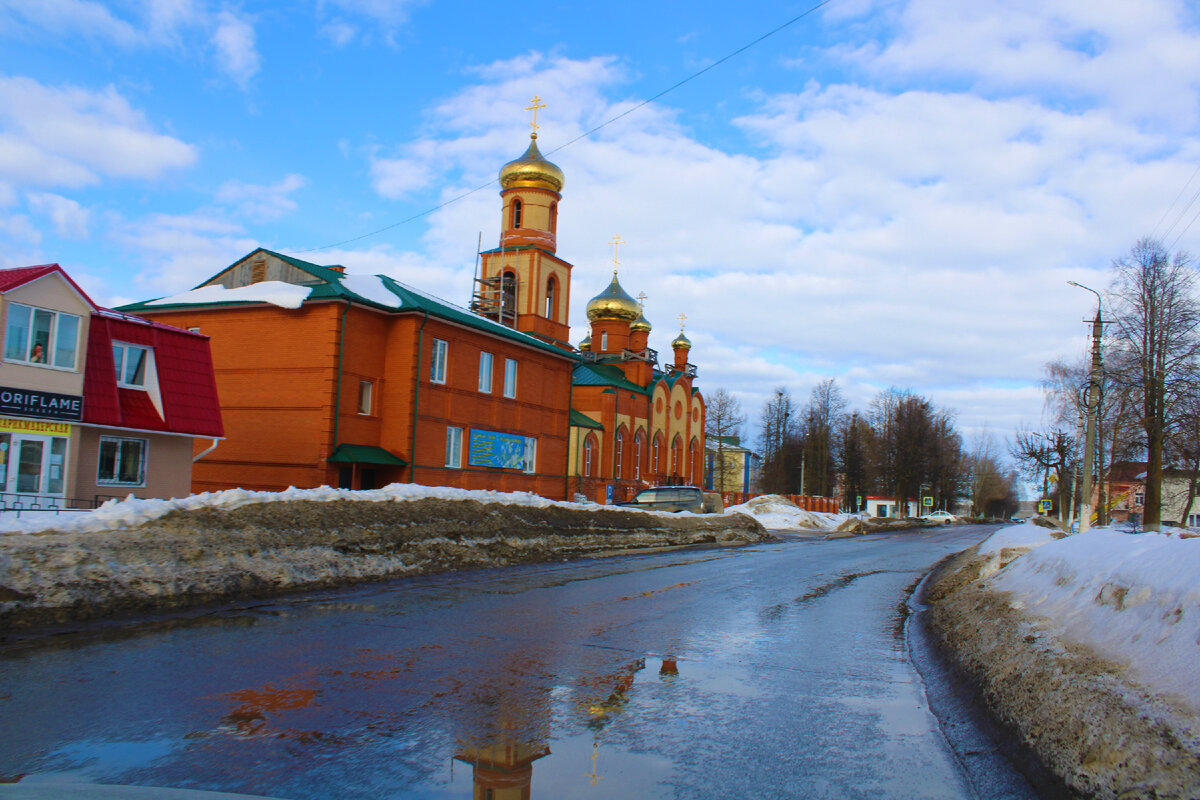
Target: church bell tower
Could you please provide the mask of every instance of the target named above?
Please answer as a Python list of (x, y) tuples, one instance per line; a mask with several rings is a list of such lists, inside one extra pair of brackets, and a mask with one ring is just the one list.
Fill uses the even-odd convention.
[(537, 111), (544, 106), (536, 96), (527, 110), (533, 111), (531, 141), (523, 156), (504, 165), (499, 174), (502, 201), (500, 247), (480, 253), (480, 269), (472, 302), (472, 310), (521, 331), (571, 350), (568, 320), (571, 265), (556, 256), (557, 215), (563, 181), (562, 169), (544, 158), (537, 147)]

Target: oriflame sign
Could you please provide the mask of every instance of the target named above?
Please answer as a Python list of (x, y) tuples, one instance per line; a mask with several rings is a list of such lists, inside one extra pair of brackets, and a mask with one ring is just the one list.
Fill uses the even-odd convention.
[(80, 421), (82, 417), (83, 397), (28, 389), (21, 389), (10, 387), (0, 387), (0, 414), (8, 414), (45, 419)]

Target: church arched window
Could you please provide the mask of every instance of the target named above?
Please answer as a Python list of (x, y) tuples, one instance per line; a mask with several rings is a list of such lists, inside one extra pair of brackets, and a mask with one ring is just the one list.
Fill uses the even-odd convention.
[(623, 470), (622, 470), (624, 454), (624, 445), (625, 435), (623, 430), (619, 430), (616, 435), (615, 444), (614, 478), (620, 480), (623, 476)]
[(549, 228), (551, 233), (556, 233), (557, 208), (557, 203), (552, 203), (550, 207)]
[(549, 319), (556, 319), (557, 282), (556, 279), (552, 274), (547, 282), (545, 316)]
[(511, 272), (505, 272), (502, 277), (501, 287), (502, 295), (502, 319), (515, 317), (517, 300), (517, 279), (515, 274)]
[(594, 448), (592, 436), (588, 436), (584, 444), (584, 458), (583, 473), (585, 477), (591, 477), (593, 468)]
[(608, 335), (607, 331), (603, 331), (601, 335), (600, 352), (607, 352), (608, 348)]
[(641, 480), (642, 464), (644, 445), (644, 435), (640, 432), (635, 436), (634, 449), (633, 476), (634, 480)]
[(522, 223), (522, 203), (520, 199), (513, 199), (512, 208), (512, 228), (520, 228)]

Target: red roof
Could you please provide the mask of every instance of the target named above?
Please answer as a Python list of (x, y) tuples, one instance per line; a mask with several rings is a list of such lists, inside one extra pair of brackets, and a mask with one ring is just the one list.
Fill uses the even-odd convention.
[[(91, 318), (84, 386), (85, 400), (83, 422), (100, 425), (214, 437), (224, 436), (208, 337), (170, 326), (102, 309)], [(114, 340), (153, 348), (162, 408), (161, 415), (152, 401), (149, 391), (117, 387), (112, 348)]]
[(58, 264), (43, 265), (6, 269), (0, 269), (0, 292), (6, 292), (50, 274), (57, 273), (90, 305), (94, 308), (98, 308), (88, 295), (82, 290)]

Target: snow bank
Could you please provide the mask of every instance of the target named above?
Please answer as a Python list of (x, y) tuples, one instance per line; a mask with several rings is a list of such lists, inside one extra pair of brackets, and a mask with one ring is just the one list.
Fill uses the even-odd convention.
[(726, 514), (739, 513), (746, 514), (753, 517), (767, 529), (776, 530), (834, 530), (848, 515), (808, 511), (800, 508), (794, 503), (779, 495), (761, 495), (745, 503), (725, 509)]
[(1010, 526), (1000, 529), (979, 545), (979, 555), (985, 556), (1000, 552), (1006, 549), (1031, 549), (1055, 541), (1055, 535), (1051, 530), (1030, 522), (1022, 524)]
[(1200, 712), (1200, 686), (1195, 665), (1200, 654), (1200, 539), (1183, 539), (1176, 535), (1153, 533), (1132, 536), (1104, 528), (1042, 544), (1009, 564), (989, 581), (993, 588), (1013, 594), (1015, 607), (1044, 619), (1047, 627), (1065, 638), (1092, 648), (1096, 653), (1127, 665), (1134, 679), (1159, 693), (1175, 695)]
[(578, 509), (596, 509), (598, 505), (554, 501), (531, 493), (519, 492), (512, 493), (395, 483), (378, 490), (342, 490), (325, 486), (313, 489), (290, 488), (282, 492), (251, 491), (236, 489), (204, 493), (176, 499), (136, 499), (131, 496), (121, 501), (109, 500), (94, 511), (65, 515), (38, 515), (12, 520), (0, 520), (0, 533), (35, 533), (47, 530), (62, 532), (93, 532), (137, 527), (173, 512), (206, 509), (232, 509), (259, 503), (298, 501), (332, 502), (337, 501), (372, 502), (396, 502), (431, 498), (447, 500), (473, 500), (478, 502), (541, 508), (553, 506)]
[(117, 614), (154, 611), (456, 569), (485, 568), (598, 554), (695, 545), (730, 546), (772, 539), (756, 521), (745, 515), (668, 514), (552, 501), (525, 493), (469, 492), (445, 488), (396, 485), (367, 493), (325, 489), (274, 493), (231, 491), (168, 501), (125, 500), (79, 518), (49, 518), (58, 530), (0, 534), (0, 628), (78, 621)]
[(1200, 652), (1200, 539), (1164, 534), (1131, 535), (1106, 528), (1055, 539), (1055, 532), (1029, 524), (1003, 528), (979, 546), (960, 553), (934, 574), (924, 592), (930, 624), (956, 664), (978, 684), (989, 706), (1079, 795), (1100, 798), (1149, 797), (1191, 800), (1200, 797), (1200, 690), (1195, 663)]

